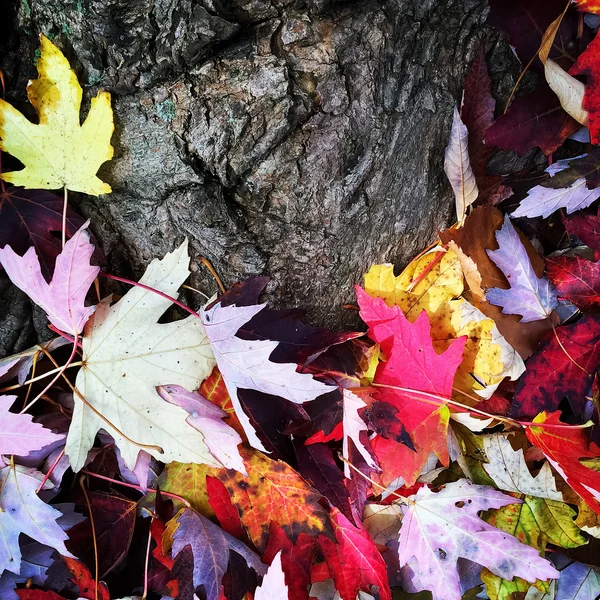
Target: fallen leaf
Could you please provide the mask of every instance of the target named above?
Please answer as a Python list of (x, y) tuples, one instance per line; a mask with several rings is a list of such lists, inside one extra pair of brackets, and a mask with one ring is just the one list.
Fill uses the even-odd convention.
[[(594, 202), (600, 195), (600, 188), (588, 189), (587, 179), (593, 174), (586, 168), (591, 161), (582, 162), (589, 156), (583, 155), (574, 159), (564, 159), (550, 165), (546, 170), (550, 178), (529, 190), (527, 197), (523, 199), (517, 209), (512, 213), (510, 217), (527, 217), (532, 218), (541, 216), (545, 218), (557, 210), (564, 208), (568, 214), (585, 208)], [(598, 164), (594, 162), (592, 167), (596, 172)], [(574, 174), (581, 173), (581, 177), (573, 179)], [(562, 176), (556, 177), (562, 171), (566, 171)], [(565, 187), (557, 187), (562, 183), (566, 184)], [(573, 168), (569, 166), (573, 160)]]
[(538, 551), (521, 543), (515, 538), (487, 524), (476, 515), (479, 511), (504, 506), (518, 501), (486, 486), (477, 486), (464, 479), (447, 485), (436, 494), (426, 487), (420, 488), (408, 507), (403, 507), (404, 515), (400, 532), (399, 558), (401, 567), (415, 557), (419, 569), (413, 576), (412, 582), (420, 589), (431, 590), (434, 600), (460, 600), (459, 576), (456, 566), (457, 559), (461, 557), (485, 566), (496, 575), (509, 580), (516, 576), (529, 580), (554, 578), (558, 576), (556, 569), (546, 560), (540, 557)]
[(585, 404), (585, 397), (590, 394), (593, 380), (592, 375), (600, 365), (599, 345), (600, 341), (600, 321), (592, 315), (584, 317), (574, 324), (557, 329), (556, 334), (552, 333), (541, 343), (538, 352), (527, 362), (527, 370), (519, 382), (509, 414), (514, 417), (532, 417), (543, 411), (555, 411), (563, 398), (567, 397), (576, 415), (582, 415)]
[[(120, 496), (93, 491), (88, 493), (91, 510), (91, 515), (84, 521), (69, 529), (69, 540), (66, 545), (76, 555), (92, 569), (95, 565), (95, 547), (98, 552), (98, 559), (99, 575), (102, 579), (124, 560), (130, 548), (135, 526), (137, 503)], [(93, 517), (94, 531), (90, 524)]]
[[(214, 365), (210, 347), (200, 320), (193, 316), (167, 324), (157, 324), (157, 320), (171, 305), (171, 301), (140, 287), (134, 287), (118, 302), (111, 306), (110, 299), (103, 300), (86, 326), (82, 343), (83, 365), (76, 378), (76, 387), (102, 418), (76, 396), (72, 422), (67, 436), (66, 453), (75, 472), (81, 469), (98, 431), (103, 428), (113, 437), (128, 468), (134, 469), (141, 448), (164, 463), (173, 461), (205, 463), (215, 467), (221, 465), (210, 452), (202, 434), (187, 423), (188, 413), (181, 408), (163, 401), (155, 391), (158, 385), (180, 385), (189, 390), (196, 390), (204, 378), (209, 375)], [(166, 255), (164, 259), (151, 262), (140, 282), (165, 294), (175, 296), (180, 285), (189, 276), (187, 240), (175, 251)], [(129, 441), (120, 432), (127, 432)]]
[(80, 126), (80, 114), (82, 90), (68, 61), (56, 46), (46, 36), (40, 35), (40, 55), (37, 61), (38, 78), (28, 84), (28, 99), (39, 115), (39, 123), (35, 125), (4, 100), (0, 98), (0, 148), (21, 161), (26, 167), (22, 170), (0, 174), (3, 180), (28, 188), (57, 189), (64, 187), (76, 191), (97, 196), (112, 192), (110, 187), (95, 175), (101, 165), (112, 158), (113, 150), (110, 141), (114, 128), (110, 96), (107, 92), (99, 92), (91, 101), (90, 110), (84, 123)]
[(474, 203), (478, 196), (478, 189), (469, 158), (469, 145), (468, 141), (469, 133), (461, 119), (457, 108), (455, 107), (448, 145), (445, 151), (444, 169), (453, 189), (455, 197), (457, 220), (459, 224), (463, 224), (466, 214), (467, 208)]
[(600, 100), (600, 81), (599, 72), (600, 64), (599, 60), (600, 44), (600, 38), (597, 34), (596, 36), (587, 47), (580, 55), (575, 63), (568, 72), (575, 76), (584, 76), (586, 80), (585, 87), (585, 92), (582, 105), (583, 109), (588, 112), (588, 125), (591, 143), (598, 144), (600, 140), (600, 116), (598, 112), (598, 104)]
[(526, 322), (544, 319), (549, 317), (558, 304), (555, 291), (547, 279), (538, 277), (534, 270), (525, 248), (521, 241), (508, 216), (506, 216), (501, 230), (496, 232), (496, 238), (499, 248), (495, 250), (487, 250), (488, 255), (497, 266), (502, 270), (510, 285), (510, 289), (494, 288), (487, 291), (486, 295), (488, 302), (502, 307), (504, 313), (522, 315), (522, 321)]
[(536, 90), (530, 94), (516, 98), (511, 105), (507, 113), (501, 115), (487, 131), (485, 139), (486, 144), (508, 150), (513, 150), (520, 156), (524, 155), (530, 149), (537, 146), (548, 156), (557, 150), (567, 138), (579, 128), (580, 124), (568, 114), (563, 109), (558, 98), (551, 90), (547, 84), (543, 82)]
[(486, 130), (494, 123), (494, 111), (496, 103), (491, 94), (491, 79), (489, 75), (483, 49), (475, 57), (465, 79), (463, 96), (460, 114), (461, 118), (469, 133), (468, 146), (470, 161), (479, 192), (478, 203), (486, 203), (495, 204), (510, 196), (512, 192), (510, 188), (502, 184), (502, 177), (487, 174), (487, 163), (494, 149), (485, 145), (484, 141)]
[(316, 380), (309, 374), (297, 372), (297, 365), (293, 363), (276, 363), (269, 359), (279, 343), (275, 341), (265, 340), (245, 340), (235, 336), (238, 330), (265, 308), (264, 304), (244, 306), (229, 305), (224, 307), (218, 302), (208, 309), (202, 309), (201, 318), (222, 376), (225, 382), (237, 415), (252, 446), (265, 450), (238, 398), (238, 390), (242, 388), (277, 396), (298, 404), (312, 400), (318, 396), (333, 391), (333, 387)]
[(90, 243), (87, 228), (89, 220), (67, 242), (61, 253), (57, 257), (52, 281), (48, 284), (43, 276), (35, 248), (31, 248), (21, 258), (8, 246), (0, 250), (0, 261), (11, 281), (45, 311), (51, 323), (61, 331), (78, 336), (83, 330), (85, 324), (96, 308), (93, 306), (85, 307), (85, 298), (91, 285), (98, 275), (100, 269), (91, 265), (89, 261), (94, 251), (94, 246)]
[(577, 237), (595, 252), (594, 259), (599, 261), (600, 257), (600, 215), (578, 213), (567, 217), (563, 217), (563, 222), (568, 233)]
[[(62, 250), (61, 240), (56, 234), (62, 232), (63, 199), (48, 192), (37, 190), (32, 191), (10, 186), (5, 192), (0, 191), (0, 247), (10, 246), (17, 254), (22, 255), (32, 246), (40, 260), (42, 275), (49, 282), (54, 269), (56, 258)], [(85, 221), (68, 205), (65, 226), (66, 238), (72, 238)]]
[(28, 456), (31, 452), (41, 449), (64, 438), (64, 435), (55, 433), (38, 423), (34, 423), (31, 416), (27, 414), (16, 414), (9, 411), (17, 398), (16, 396), (0, 396), (0, 455)]
[(574, 0), (577, 6), (578, 10), (596, 14), (600, 13), (600, 4), (599, 0)]
[(281, 558), (281, 550), (276, 555), (263, 578), (261, 585), (257, 587), (254, 596), (254, 600), (288, 600), (288, 588), (285, 582), (285, 577), (282, 569)]
[(578, 256), (558, 256), (546, 259), (547, 269), (547, 276), (556, 288), (559, 297), (568, 300), (584, 311), (600, 307), (600, 263), (593, 262)]
[(230, 553), (235, 552), (245, 559), (248, 564), (259, 574), (264, 574), (266, 569), (259, 557), (241, 542), (223, 531), (213, 523), (192, 509), (188, 508), (179, 511), (168, 523), (163, 537), (163, 553), (172, 548), (172, 553), (175, 558), (184, 548), (190, 546), (194, 558), (193, 570), (193, 582), (194, 588), (203, 585), (207, 600), (219, 600), (221, 593), (221, 583), (229, 561)]
[(585, 88), (584, 84), (573, 77), (552, 60), (549, 59), (544, 62), (545, 76), (547, 82), (549, 86), (559, 99), (561, 105), (565, 112), (582, 125), (588, 125), (588, 113), (583, 107)]
[[(380, 345), (388, 360), (379, 364), (374, 380), (380, 399), (397, 408), (400, 421), (412, 438), (416, 452), (397, 442), (378, 437), (372, 441), (372, 448), (383, 471), (380, 477), (386, 487), (398, 477), (402, 477), (408, 486), (414, 484), (430, 453), (434, 452), (444, 464), (448, 465), (447, 432), (449, 410), (442, 398), (451, 398), (454, 376), (461, 361), (466, 339), (462, 338), (453, 341), (442, 355), (438, 355), (432, 345), (428, 317), (424, 312), (411, 324), (399, 306), (390, 307), (380, 298), (373, 298), (357, 286), (357, 299), (361, 309), (360, 316), (369, 328), (369, 337)], [(398, 387), (406, 388), (415, 392), (394, 389)]]
[(245, 473), (243, 463), (237, 447), (243, 440), (233, 428), (226, 424), (223, 420), (227, 413), (207, 400), (197, 392), (189, 392), (181, 386), (158, 386), (157, 391), (160, 397), (167, 402), (183, 408), (188, 414), (187, 423), (203, 435), (204, 441), (213, 457), (226, 468), (230, 468)]
[(556, 482), (548, 463), (544, 462), (541, 468), (535, 477), (532, 476), (525, 461), (522, 449), (514, 450), (506, 435), (499, 433), (482, 437), (483, 447), (487, 460), (483, 467), (499, 489), (509, 492), (524, 494), (538, 498), (563, 502), (563, 496), (556, 488)]
[[(484, 289), (506, 285), (503, 273), (488, 256), (486, 249), (496, 247), (496, 232), (503, 224), (504, 218), (501, 212), (492, 206), (482, 206), (474, 209), (468, 217), (463, 228), (451, 228), (439, 233), (443, 243), (455, 242), (467, 256), (473, 260), (481, 277), (481, 284)], [(551, 323), (547, 320), (522, 323), (518, 315), (508, 315), (503, 313), (500, 308), (480, 299), (469, 291), (463, 291), (462, 296), (495, 322), (498, 329), (508, 342), (524, 359), (531, 355), (539, 342), (552, 327)], [(544, 273), (544, 262), (537, 253), (528, 239), (520, 233), (520, 238), (526, 249), (537, 277)]]
[(272, 460), (260, 452), (242, 448), (241, 452), (248, 474), (246, 478), (234, 470), (222, 470), (211, 474), (219, 479), (227, 488), (233, 505), (237, 508), (240, 518), (249, 538), (261, 553), (266, 547), (271, 521), (279, 524), (294, 544), (301, 533), (315, 536), (321, 533), (331, 535), (327, 513), (319, 503), (321, 497), (297, 472), (284, 462)]
[[(19, 574), (21, 567), (21, 552), (19, 546), (19, 536), (24, 533), (31, 538), (56, 550), (65, 557), (71, 556), (64, 543), (68, 536), (56, 522), (63, 514), (38, 498), (36, 491), (45, 477), (35, 469), (15, 465), (0, 468), (0, 507), (0, 538), (2, 542), (0, 549), (0, 575), (6, 570)], [(46, 483), (47, 488), (53, 487)]]
[(319, 536), (319, 543), (320, 549), (329, 567), (335, 586), (343, 600), (354, 600), (360, 591), (375, 595), (384, 600), (391, 600), (391, 592), (388, 582), (387, 569), (382, 557), (375, 544), (367, 532), (362, 526), (357, 527), (336, 509), (332, 509), (331, 518), (335, 534), (335, 542), (323, 536)]
[[(588, 505), (591, 509), (600, 514), (600, 472), (587, 467), (581, 463), (581, 459), (588, 458), (597, 458), (600, 454), (600, 449), (594, 443), (590, 444), (585, 430), (576, 427), (557, 429), (531, 425), (526, 428), (526, 434), (529, 441), (541, 450), (551, 464), (569, 485)], [(544, 411), (535, 417), (533, 423), (543, 425), (565, 425), (560, 420), (560, 412), (548, 413)]]

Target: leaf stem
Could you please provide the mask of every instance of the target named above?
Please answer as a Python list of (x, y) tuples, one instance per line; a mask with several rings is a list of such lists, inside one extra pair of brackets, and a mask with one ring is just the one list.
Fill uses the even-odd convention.
[(195, 311), (174, 298), (156, 289), (141, 283), (117, 276), (104, 273), (100, 273), (100, 276), (141, 288), (156, 294), (170, 301), (198, 319), (201, 316)]
[(64, 248), (66, 241), (66, 222), (67, 218), (68, 198), (68, 194), (67, 187), (68, 186), (64, 185), (63, 203), (62, 226), (62, 247)]
[[(16, 384), (2, 388), (0, 389), (0, 393), (13, 390), (18, 389), (24, 386), (38, 381), (56, 373), (64, 369), (64, 366), (59, 366), (59, 367), (25, 381), (21, 384)], [(74, 367), (82, 366), (83, 362), (81, 360), (76, 362), (71, 362), (68, 366), (69, 368)]]
[[(152, 493), (158, 493), (158, 490), (151, 488), (146, 488), (145, 490), (141, 486), (124, 482), (105, 476), (85, 470), (80, 471), (87, 475), (95, 477), (109, 482), (136, 490), (143, 494)], [(180, 501), (189, 508), (192, 508), (191, 504), (184, 498), (176, 494), (167, 492), (161, 489), (160, 494)]]
[(221, 293), (225, 293), (226, 290), (218, 274), (211, 263), (207, 258), (202, 256), (200, 260), (202, 263), (209, 271), (215, 280), (221, 292)]
[(61, 367), (56, 373), (54, 377), (39, 394), (24, 407), (20, 412), (20, 415), (24, 413), (40, 399), (56, 382), (63, 374), (65, 371), (73, 361), (75, 357), (77, 350), (78, 334), (75, 334), (73, 346), (71, 354), (66, 364)]
[(148, 592), (148, 583), (149, 561), (150, 551), (152, 538), (152, 534), (151, 530), (153, 518), (152, 516), (151, 519), (150, 526), (148, 534), (148, 539), (146, 551), (144, 571), (144, 586), (142, 595), (141, 600), (146, 600)]
[(95, 600), (98, 600), (99, 574), (99, 562), (96, 531), (95, 524), (91, 503), (89, 497), (85, 484), (87, 478), (85, 475), (78, 481), (83, 492), (89, 513), (89, 518), (92, 531), (92, 538), (94, 551), (95, 567)]

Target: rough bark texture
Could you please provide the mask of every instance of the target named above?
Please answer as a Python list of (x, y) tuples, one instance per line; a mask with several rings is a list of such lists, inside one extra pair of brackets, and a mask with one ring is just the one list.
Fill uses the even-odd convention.
[[(101, 171), (115, 192), (102, 198), (72, 198), (92, 220), (92, 227), (103, 246), (112, 272), (137, 278), (152, 257), (163, 255), (188, 235), (194, 256), (207, 256), (228, 285), (255, 273), (273, 276), (268, 293), (277, 304), (307, 307), (311, 321), (342, 326), (351, 324), (356, 315), (341, 306), (354, 298), (352, 287), (371, 263), (384, 260), (402, 266), (434, 238), (436, 230), (452, 218), (453, 200), (441, 166), (454, 104), (459, 101), (464, 75), (474, 51), (485, 35), (487, 0), (187, 0), (23, 0), (13, 7), (10, 1), (4, 8), (2, 67), (9, 85), (9, 99), (21, 107), (27, 79), (35, 76), (34, 57), (39, 32), (49, 35), (67, 54), (90, 93), (101, 87), (112, 92), (117, 126), (113, 142), (116, 158)], [(21, 346), (32, 332), (31, 309), (9, 284), (1, 283), (2, 304), (0, 353)], [(200, 262), (194, 261), (193, 284), (211, 295), (217, 288)]]

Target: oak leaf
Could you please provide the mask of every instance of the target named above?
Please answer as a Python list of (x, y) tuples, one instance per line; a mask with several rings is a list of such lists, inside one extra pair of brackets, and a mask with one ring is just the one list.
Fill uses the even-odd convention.
[[(77, 376), (76, 387), (93, 409), (76, 396), (72, 422), (67, 436), (66, 453), (75, 472), (81, 469), (98, 431), (103, 428), (113, 437), (128, 468), (134, 469), (141, 448), (165, 463), (173, 461), (206, 463), (215, 467), (221, 464), (210, 452), (201, 433), (188, 424), (186, 411), (161, 399), (156, 390), (159, 385), (180, 385), (191, 391), (197, 389), (204, 378), (209, 375), (215, 363), (201, 321), (194, 316), (161, 325), (156, 321), (171, 305), (171, 301), (143, 288), (134, 287), (114, 305), (110, 306), (110, 298), (103, 300), (86, 326), (82, 343), (83, 365)], [(175, 296), (179, 287), (189, 275), (187, 241), (162, 259), (151, 262), (140, 282), (167, 295)]]
[(110, 96), (107, 92), (100, 92), (91, 101), (90, 110), (84, 124), (80, 125), (80, 113), (82, 90), (66, 58), (48, 38), (42, 35), (40, 39), (40, 56), (37, 61), (38, 78), (30, 83), (27, 90), (29, 100), (39, 114), (39, 124), (34, 124), (4, 100), (0, 98), (0, 149), (12, 155), (26, 165), (23, 170), (4, 173), (0, 175), (2, 179), (27, 188), (57, 189), (63, 187), (76, 191), (93, 195), (108, 194), (112, 189), (96, 176), (99, 167), (113, 156), (113, 149), (110, 142), (114, 127)]

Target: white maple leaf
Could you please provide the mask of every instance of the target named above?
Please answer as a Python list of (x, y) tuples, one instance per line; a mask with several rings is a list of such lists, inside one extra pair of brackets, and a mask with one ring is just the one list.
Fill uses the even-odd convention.
[[(56, 550), (64, 556), (73, 557), (65, 547), (64, 542), (68, 537), (56, 520), (63, 514), (41, 500), (35, 492), (45, 477), (42, 473), (34, 469), (17, 465), (0, 468), (0, 539), (0, 575), (6, 570), (20, 574), (22, 553), (19, 544), (19, 535), (24, 534), (37, 541)], [(49, 488), (53, 485), (47, 481), (44, 487)]]
[(506, 436), (499, 433), (493, 435), (481, 437), (488, 462), (483, 464), (484, 469), (500, 489), (511, 492), (520, 493), (536, 497), (563, 502), (563, 496), (556, 488), (556, 482), (548, 462), (544, 461), (543, 465), (536, 477), (532, 476), (526, 464), (522, 449), (514, 450)]
[[(188, 414), (182, 407), (162, 401), (155, 388), (162, 385), (179, 385), (189, 391), (196, 390), (213, 369), (215, 362), (200, 319), (192, 316), (171, 323), (159, 324), (158, 320), (171, 305), (171, 301), (145, 289), (134, 287), (119, 301), (111, 306), (110, 299), (104, 299), (86, 325), (82, 342), (83, 363), (76, 380), (76, 387), (102, 418), (75, 395), (75, 405), (65, 450), (74, 471), (80, 470), (99, 430), (104, 429), (113, 437), (128, 468), (133, 470), (140, 450), (145, 450), (162, 462), (202, 463), (215, 467), (223, 466), (209, 451), (202, 433), (187, 423)], [(173, 298), (177, 295), (179, 287), (189, 275), (187, 240), (177, 250), (151, 262), (140, 282)]]
[(399, 561), (401, 567), (416, 560), (418, 567), (414, 572), (412, 582), (417, 589), (432, 591), (433, 600), (461, 600), (460, 577), (457, 566), (458, 559), (463, 558), (486, 567), (497, 576), (510, 580), (517, 576), (532, 582), (558, 577), (558, 571), (533, 548), (525, 545), (509, 534), (494, 527), (479, 518), (478, 512), (520, 502), (516, 499), (505, 495), (488, 486), (473, 485), (466, 478), (446, 485), (441, 491), (435, 493), (426, 487), (420, 488), (408, 507), (402, 507), (404, 514), (399, 536)]
[(286, 584), (281, 562), (281, 550), (275, 556), (272, 562), (263, 578), (261, 585), (257, 587), (254, 596), (255, 600), (288, 600), (288, 588)]
[(201, 310), (201, 318), (212, 347), (218, 366), (230, 396), (234, 409), (251, 445), (259, 450), (266, 451), (248, 417), (242, 408), (238, 395), (238, 389), (249, 389), (281, 397), (297, 404), (301, 404), (331, 391), (335, 388), (316, 380), (310, 374), (298, 373), (296, 363), (274, 363), (268, 359), (280, 342), (268, 340), (244, 340), (235, 336), (238, 330), (264, 308), (265, 304), (245, 306), (222, 306), (219, 302), (207, 310)]
[[(346, 460), (350, 461), (349, 448), (349, 440), (352, 440), (357, 449), (368, 465), (374, 469), (379, 470), (370, 453), (360, 440), (360, 432), (369, 430), (357, 411), (367, 405), (358, 395), (347, 389), (343, 389), (343, 416), (342, 420), (343, 428), (343, 455)], [(345, 477), (350, 477), (350, 468), (348, 463), (344, 463)]]

